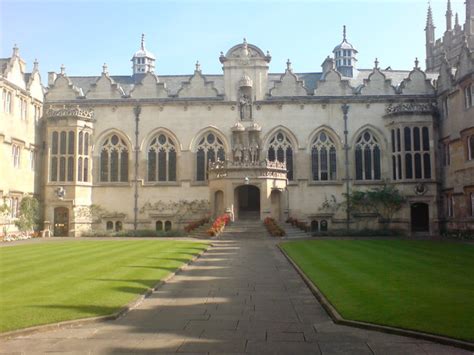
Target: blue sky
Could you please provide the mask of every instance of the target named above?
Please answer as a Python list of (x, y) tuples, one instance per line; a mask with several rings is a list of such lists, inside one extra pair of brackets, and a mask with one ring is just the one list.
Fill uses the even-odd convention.
[[(39, 60), (44, 83), (48, 71), (59, 71), (61, 64), (65, 64), (68, 75), (100, 75), (104, 61), (108, 64), (110, 75), (126, 75), (131, 73), (131, 57), (139, 47), (141, 32), (146, 33), (146, 47), (157, 56), (156, 74), (189, 74), (193, 72), (195, 60), (199, 60), (204, 73), (222, 73), (218, 58), (221, 51), (225, 52), (246, 37), (248, 41), (271, 53), (270, 72), (284, 72), (286, 59), (291, 58), (295, 72), (309, 72), (320, 71), (323, 60), (342, 39), (342, 25), (347, 25), (348, 39), (358, 50), (358, 68), (373, 68), (374, 57), (378, 57), (381, 67), (390, 66), (394, 69), (412, 69), (415, 56), (424, 64), (424, 46), (427, 2), (423, 0), (306, 1), (189, 1), (106, 1), (78, 0), (66, 1), (52, 0), (46, 1), (0, 0), (1, 57), (10, 57), (13, 44), (17, 43), (30, 71), (35, 57)], [(445, 29), (446, 0), (431, 0), (437, 37), (441, 36)], [(459, 12), (460, 23), (465, 23), (464, 0), (452, 0), (453, 12)]]

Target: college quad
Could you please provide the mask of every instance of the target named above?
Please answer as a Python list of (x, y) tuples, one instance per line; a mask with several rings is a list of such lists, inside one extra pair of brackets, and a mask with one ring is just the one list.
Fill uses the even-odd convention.
[[(474, 0), (466, 0), (466, 21), (454, 16), (448, 0), (444, 35), (437, 40), (430, 7), (427, 14), (425, 70), (414, 57), (414, 68), (406, 70), (382, 68), (376, 59), (371, 69), (357, 68), (357, 52), (344, 28), (342, 40), (323, 61), (321, 72), (295, 73), (289, 59), (283, 73), (268, 73), (271, 54), (244, 40), (219, 56), (223, 74), (205, 74), (197, 62), (191, 75), (165, 75), (156, 70), (155, 56), (146, 48), (144, 35), (138, 50), (131, 59), (133, 71), (130, 75), (111, 75), (105, 63), (99, 76), (72, 76), (63, 65), (58, 73), (49, 71), (46, 86), (42, 84), (37, 61), (29, 73), (16, 45), (10, 58), (0, 59), (0, 196), (7, 208), (0, 221), (2, 233), (14, 232), (21, 199), (27, 194), (36, 196), (40, 203), (42, 230), (55, 236), (79, 236), (91, 230), (180, 229), (192, 220), (229, 213), (236, 220), (244, 217), (286, 219), (291, 217), (308, 222), (315, 231), (340, 229), (346, 226), (346, 211), (326, 207), (344, 201), (344, 193), (393, 185), (407, 200), (391, 221), (391, 227), (413, 234), (437, 235), (444, 230), (474, 229)], [(350, 216), (351, 229), (382, 228), (384, 221), (372, 212)]]

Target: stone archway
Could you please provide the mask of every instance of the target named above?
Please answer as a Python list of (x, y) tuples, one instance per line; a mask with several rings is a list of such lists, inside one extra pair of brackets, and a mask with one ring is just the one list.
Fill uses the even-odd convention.
[(235, 205), (238, 211), (238, 219), (260, 219), (260, 190), (258, 187), (251, 185), (243, 185), (235, 188)]
[(429, 208), (428, 204), (424, 203), (413, 203), (410, 210), (411, 218), (411, 228), (412, 232), (429, 232)]

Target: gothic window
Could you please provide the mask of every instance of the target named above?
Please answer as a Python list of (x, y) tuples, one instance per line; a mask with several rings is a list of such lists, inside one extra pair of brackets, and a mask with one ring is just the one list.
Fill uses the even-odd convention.
[(469, 108), (473, 106), (474, 104), (474, 88), (473, 84), (471, 84), (465, 88), (464, 89), (464, 94), (465, 108)]
[(51, 160), (50, 171), (50, 181), (56, 181), (63, 182), (67, 181), (71, 182), (74, 181), (75, 167), (75, 131), (60, 131), (62, 132), (53, 131), (51, 138), (51, 147), (50, 156)]
[(89, 162), (88, 155), (89, 151), (88, 146), (89, 142), (89, 133), (85, 133), (81, 131), (78, 135), (78, 151), (77, 158), (78, 156), (77, 171), (77, 182), (88, 182), (88, 171), (89, 165), (88, 167)]
[(118, 232), (122, 231), (123, 227), (123, 226), (121, 221), (116, 221), (115, 224), (115, 231)]
[(12, 111), (12, 97), (11, 92), (7, 91), (5, 91), (4, 102), (4, 111), (7, 113), (11, 113)]
[(113, 221), (107, 221), (106, 224), (106, 230), (110, 231), (114, 229), (114, 225)]
[(165, 231), (171, 231), (172, 227), (172, 225), (171, 221), (165, 221), (164, 227), (165, 225)]
[(336, 180), (336, 166), (337, 162), (336, 157), (336, 147), (334, 142), (330, 136), (325, 131), (319, 132), (313, 141), (311, 153), (312, 171), (312, 179), (316, 181), (321, 181)]
[(102, 147), (100, 158), (100, 181), (105, 182), (128, 182), (128, 147), (124, 140), (117, 135), (114, 134), (105, 140)]
[(12, 159), (13, 165), (15, 168), (19, 168), (20, 167), (21, 159), (20, 161), (21, 153), (20, 146), (19, 146), (16, 144), (12, 144)]
[(208, 171), (208, 166), (210, 162), (216, 161), (216, 156), (219, 161), (225, 161), (225, 154), (224, 145), (221, 139), (211, 132), (208, 132), (200, 139), (197, 147), (196, 158), (196, 181), (204, 181), (207, 179)]
[(452, 194), (453, 193), (449, 193), (445, 195), (446, 207), (446, 215), (451, 218), (454, 217), (454, 198)]
[(282, 132), (279, 132), (273, 136), (270, 141), (267, 155), (269, 161), (277, 161), (286, 163), (287, 173), (288, 180), (292, 181), (294, 177), (293, 170), (293, 151), (291, 143), (287, 135)]
[(356, 142), (355, 154), (356, 170), (356, 180), (377, 180), (381, 178), (380, 146), (377, 139), (375, 137), (368, 129), (360, 135)]
[(156, 231), (163, 231), (163, 222), (161, 221), (156, 221)]
[(163, 134), (159, 134), (152, 139), (148, 152), (148, 181), (176, 181), (176, 149), (175, 142), (169, 137)]
[(467, 154), (468, 160), (474, 160), (474, 135), (472, 135), (467, 138)]

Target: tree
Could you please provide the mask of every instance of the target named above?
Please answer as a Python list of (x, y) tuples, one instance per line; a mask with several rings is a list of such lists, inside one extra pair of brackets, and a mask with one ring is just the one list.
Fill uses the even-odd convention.
[(20, 203), (19, 216), (15, 223), (19, 230), (23, 232), (33, 231), (37, 227), (39, 220), (39, 204), (37, 199), (31, 196), (26, 196), (22, 198)]
[(382, 187), (370, 189), (366, 191), (356, 191), (351, 194), (349, 198), (349, 205), (353, 211), (368, 212), (373, 212), (378, 214), (382, 219), (386, 228), (390, 222), (391, 222), (395, 213), (401, 209), (406, 202), (406, 198), (395, 187), (388, 185), (383, 185)]

